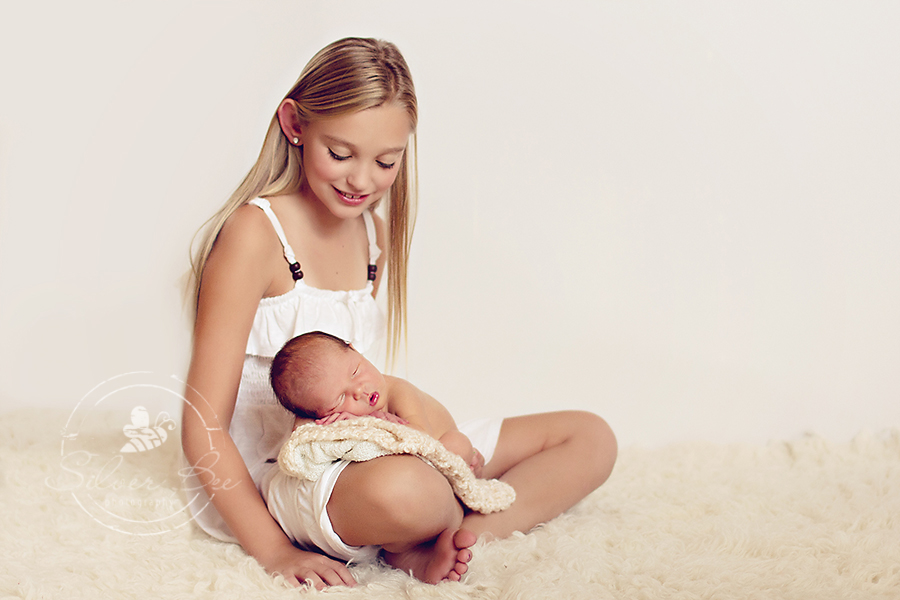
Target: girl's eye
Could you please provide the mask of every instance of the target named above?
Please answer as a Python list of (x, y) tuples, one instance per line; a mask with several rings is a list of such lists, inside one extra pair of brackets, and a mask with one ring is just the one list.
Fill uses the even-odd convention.
[(360, 369), (360, 366), (357, 366), (352, 375), (355, 376), (357, 375)]
[(381, 161), (376, 161), (378, 165), (382, 168), (386, 170), (392, 169), (395, 165), (397, 163), (385, 163)]
[(337, 154), (329, 148), (328, 151), (332, 159), (339, 161), (343, 161), (349, 159), (350, 157), (349, 155), (345, 156), (339, 155)]

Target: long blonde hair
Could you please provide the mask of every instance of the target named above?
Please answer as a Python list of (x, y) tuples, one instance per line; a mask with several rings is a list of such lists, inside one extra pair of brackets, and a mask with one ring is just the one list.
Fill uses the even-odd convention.
[[(311, 59), (286, 97), (297, 102), (299, 119), (306, 121), (339, 116), (397, 101), (409, 114), (412, 135), (395, 180), (386, 196), (389, 238), (387, 253), (388, 271), (387, 292), (388, 365), (396, 357), (401, 341), (406, 339), (406, 291), (408, 259), (414, 225), (417, 193), (416, 152), (417, 99), (408, 66), (398, 49), (392, 43), (368, 38), (345, 38), (326, 46)], [(224, 206), (201, 227), (201, 242), (192, 258), (193, 294), (195, 309), (204, 267), (218, 235), (227, 219), (240, 207), (256, 197), (275, 196), (298, 191), (303, 183), (302, 150), (289, 142), (282, 130), (277, 113), (271, 122), (257, 161)]]

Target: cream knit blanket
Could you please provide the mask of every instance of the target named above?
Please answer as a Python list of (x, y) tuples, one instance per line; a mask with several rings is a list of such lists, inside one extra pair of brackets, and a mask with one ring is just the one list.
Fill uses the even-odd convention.
[(315, 481), (321, 477), (327, 466), (338, 460), (365, 461), (386, 455), (409, 454), (421, 458), (446, 477), (459, 499), (471, 509), (484, 514), (505, 510), (515, 501), (515, 491), (509, 484), (496, 480), (477, 479), (461, 456), (447, 450), (439, 441), (424, 433), (410, 427), (371, 417), (362, 417), (326, 425), (307, 424), (297, 428), (279, 452), (278, 464), (285, 473), (298, 478)]

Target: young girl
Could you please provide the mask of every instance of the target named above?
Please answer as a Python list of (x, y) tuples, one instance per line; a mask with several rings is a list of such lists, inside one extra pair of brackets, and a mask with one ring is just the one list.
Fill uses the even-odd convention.
[[(273, 118), (257, 162), (227, 204), (213, 217), (195, 261), (196, 317), (182, 424), (182, 441), (197, 497), (189, 504), (199, 525), (216, 538), (238, 542), (271, 573), (279, 573), (295, 585), (307, 580), (317, 587), (355, 584), (346, 566), (321, 554), (297, 549), (273, 520), (263, 500), (275, 465), (269, 461), (289, 436), (294, 418), (277, 401), (267, 380), (272, 358), (285, 342), (304, 331), (322, 330), (348, 341), (371, 358), (382, 346), (385, 324), (374, 299), (387, 263), (388, 357), (397, 351), (405, 322), (406, 268), (413, 221), (416, 97), (406, 62), (391, 43), (352, 38), (330, 44), (311, 60)], [(502, 537), (558, 516), (606, 480), (615, 461), (615, 440), (605, 422), (592, 414), (568, 412), (508, 419), (489, 427), (486, 443), (497, 448), (484, 468), (483, 477), (504, 479), (516, 489), (518, 499), (511, 509), (494, 515), (464, 514), (445, 478), (414, 456), (390, 456), (363, 463), (341, 463), (308, 494), (309, 520), (332, 548), (382, 547), (388, 562), (426, 581), (457, 580), (466, 570), (476, 536), (484, 533)], [(386, 225), (371, 210), (382, 200), (388, 204)]]

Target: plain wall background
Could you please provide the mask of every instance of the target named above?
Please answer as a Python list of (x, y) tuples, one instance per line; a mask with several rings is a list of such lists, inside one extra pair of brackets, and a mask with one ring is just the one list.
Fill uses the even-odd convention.
[(184, 377), (191, 339), (178, 288), (193, 233), (223, 202), (254, 161), (275, 106), (315, 50), (346, 34), (381, 37), (396, 42), (412, 67), (420, 102), (419, 156), (420, 208), (411, 264), (408, 378), (446, 403), (458, 418), (526, 413), (555, 408), (589, 408), (607, 417), (623, 443), (659, 444), (676, 440), (761, 441), (813, 431), (837, 439), (900, 425), (900, 49), (900, 5), (889, 2), (461, 2), (437, 4), (404, 1), (70, 2), (0, 3), (0, 411), (29, 406), (69, 410), (95, 385), (120, 373), (142, 370)]

